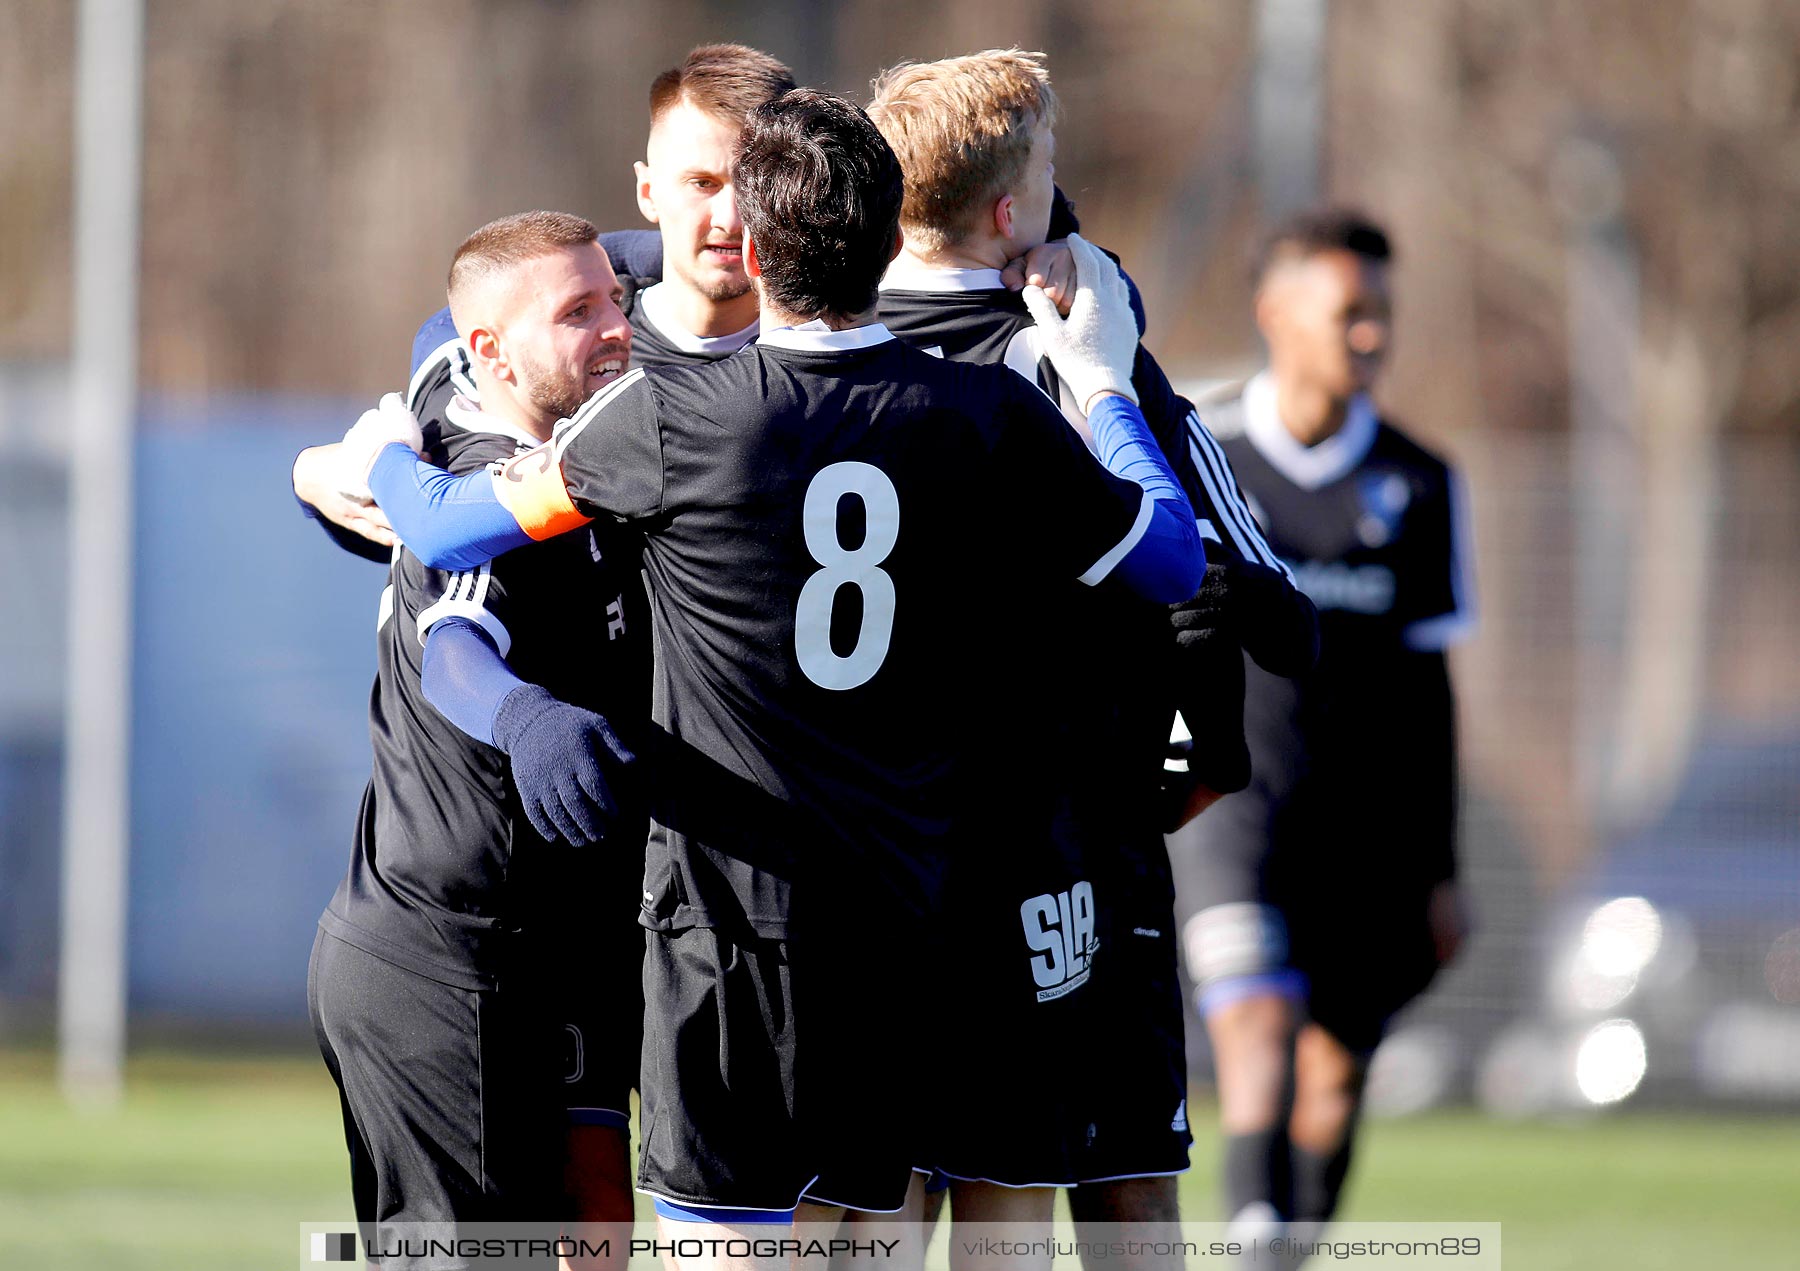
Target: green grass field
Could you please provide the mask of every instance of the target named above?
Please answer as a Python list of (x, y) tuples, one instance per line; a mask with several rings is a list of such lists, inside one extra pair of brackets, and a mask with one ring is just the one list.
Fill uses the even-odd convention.
[[(0, 1266), (36, 1271), (243, 1271), (294, 1267), (298, 1223), (346, 1218), (350, 1210), (336, 1098), (320, 1065), (308, 1059), (232, 1060), (150, 1055), (133, 1063), (126, 1106), (116, 1115), (77, 1115), (56, 1097), (46, 1056), (0, 1055)], [(1501, 1221), (1506, 1266), (1522, 1271), (1800, 1267), (1800, 1120), (1629, 1114), (1571, 1124), (1500, 1124), (1463, 1111), (1373, 1123), (1366, 1129), (1344, 1219)], [(1194, 1169), (1184, 1180), (1184, 1213), (1196, 1219), (1216, 1219), (1214, 1144), (1207, 1107), (1196, 1108)]]

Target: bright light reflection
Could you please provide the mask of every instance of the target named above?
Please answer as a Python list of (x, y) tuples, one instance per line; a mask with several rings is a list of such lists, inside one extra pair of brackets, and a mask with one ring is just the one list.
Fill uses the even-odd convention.
[(1576, 1084), (1582, 1096), (1595, 1106), (1619, 1103), (1635, 1092), (1642, 1081), (1647, 1069), (1647, 1056), (1644, 1035), (1634, 1022), (1615, 1018), (1597, 1025), (1587, 1033), (1577, 1052), (1575, 1067)]
[(1581, 950), (1582, 960), (1598, 975), (1612, 979), (1635, 978), (1653, 959), (1662, 942), (1663, 924), (1654, 906), (1643, 897), (1624, 897), (1607, 902), (1595, 909), (1584, 925)]

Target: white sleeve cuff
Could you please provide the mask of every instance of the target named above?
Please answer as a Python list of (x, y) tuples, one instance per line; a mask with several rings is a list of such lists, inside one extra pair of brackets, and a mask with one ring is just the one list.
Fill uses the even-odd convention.
[(419, 614), (417, 622), (419, 638), (422, 645), (433, 626), (449, 618), (462, 618), (473, 622), (482, 627), (492, 638), (501, 657), (505, 658), (510, 650), (510, 633), (497, 617), (478, 603), (470, 600), (446, 597)]

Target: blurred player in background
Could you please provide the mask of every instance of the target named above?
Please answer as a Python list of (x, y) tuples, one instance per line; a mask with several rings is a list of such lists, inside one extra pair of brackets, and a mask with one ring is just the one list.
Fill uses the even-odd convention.
[[(601, 525), (462, 572), (426, 568), (413, 553), (396, 549), (379, 615), (379, 673), (370, 704), (375, 773), (365, 793), (349, 872), (318, 925), (308, 995), (320, 1047), (341, 1095), (358, 1219), (368, 1231), (392, 1222), (631, 1220), (627, 1119), (640, 1039), (639, 938), (633, 920), (644, 827), (622, 808), (630, 751), (648, 718), (649, 631), (634, 542)], [(409, 392), (425, 452), (452, 472), (479, 472), (547, 439), (555, 422), (623, 373), (630, 342), (614, 279), (591, 225), (575, 217), (535, 212), (483, 226), (458, 249), (449, 277), (450, 302), (469, 338), (464, 363), (428, 365)], [(502, 698), (487, 713), (459, 713), (450, 653), (459, 641), (493, 649), (513, 669)], [(569, 788), (540, 780), (546, 756), (582, 755)], [(480, 404), (456, 391), (460, 376), (480, 391)]]
[(1272, 233), (1256, 265), (1256, 321), (1269, 349), (1269, 368), (1203, 406), (1267, 535), (1321, 612), (1321, 655), (1313, 674), (1289, 681), (1247, 666), (1246, 721), (1254, 775), (1248, 788), (1221, 800), (1174, 843), (1182, 891), (1184, 949), (1214, 1052), (1225, 1146), (1224, 1181), (1228, 1214), (1245, 1228), (1279, 1219), (1321, 1223), (1333, 1214), (1346, 1176), (1370, 1058), (1390, 1020), (1454, 956), (1466, 928), (1455, 876), (1457, 782), (1453, 699), (1445, 651), (1472, 626), (1469, 564), (1458, 479), (1446, 464), (1382, 419), (1369, 394), (1387, 352), (1391, 327), (1388, 238), (1377, 226), (1350, 212), (1332, 209), (1298, 215)]

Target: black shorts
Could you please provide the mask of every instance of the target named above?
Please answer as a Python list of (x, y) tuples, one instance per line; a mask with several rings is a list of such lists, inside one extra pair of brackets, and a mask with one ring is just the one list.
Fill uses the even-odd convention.
[[(561, 1099), (571, 1124), (629, 1128), (630, 1092), (637, 1087), (642, 1043), (642, 928), (638, 925), (636, 897), (643, 877), (641, 857), (604, 858), (597, 849), (593, 860), (572, 874), (566, 903), (553, 906), (535, 955), (547, 960), (548, 969), (541, 975), (559, 1028)], [(600, 909), (608, 897), (620, 898), (610, 909)]]
[(527, 992), (457, 988), (405, 970), (320, 930), (315, 940), (308, 976), (309, 1009), (321, 1053), (340, 1093), (357, 1216), (366, 1229), (384, 1223), (505, 1221), (556, 1223), (564, 1214), (562, 1175), (564, 1123), (560, 1100), (559, 1043), (554, 1018)]
[(1321, 844), (1341, 838), (1341, 829), (1326, 831), (1318, 816), (1276, 813), (1252, 790), (1226, 797), (1169, 841), (1178, 880), (1181, 945), (1188, 975), (1197, 988), (1202, 1012), (1253, 992), (1285, 994), (1304, 1004), (1306, 1015), (1359, 1054), (1373, 1052), (1392, 1017), (1426, 988), (1437, 969), (1426, 914), (1428, 887), (1400, 878), (1382, 878), (1369, 871), (1381, 862), (1338, 853), (1321, 857)]
[(1115, 885), (1123, 893), (1114, 905), (1104, 908), (1106, 939), (1096, 972), (1084, 1092), (1089, 1099), (1079, 1177), (1085, 1183), (1183, 1173), (1189, 1166), (1190, 1134), (1187, 1113), (1187, 1078), (1183, 995), (1179, 975), (1173, 895), (1165, 878), (1145, 886)]
[(1426, 896), (1406, 893), (1373, 897), (1342, 896), (1341, 904), (1288, 911), (1293, 966), (1306, 978), (1305, 999), (1307, 1016), (1356, 1054), (1373, 1053), (1394, 1016), (1428, 987), (1437, 970), (1434, 944), (1426, 917)]
[(721, 929), (699, 927), (646, 934), (639, 1191), (688, 1209), (790, 1211), (802, 1199), (874, 1212), (900, 1209), (920, 1150), (914, 1092), (923, 1050), (916, 990), (919, 968), (883, 923), (873, 923), (853, 945), (845, 932), (813, 931), (801, 940), (733, 939)]
[(1015, 839), (997, 839), (987, 864), (969, 863), (951, 881), (945, 973), (936, 979), (945, 1040), (937, 1054), (931, 1096), (935, 1140), (930, 1163), (953, 1179), (986, 1181), (1013, 1187), (1072, 1185), (1080, 1179), (1085, 1127), (1088, 1043), (1096, 970), (1110, 954), (1101, 940), (1100, 911), (1106, 900), (1087, 876), (1079, 856), (1038, 839), (1029, 849)]

